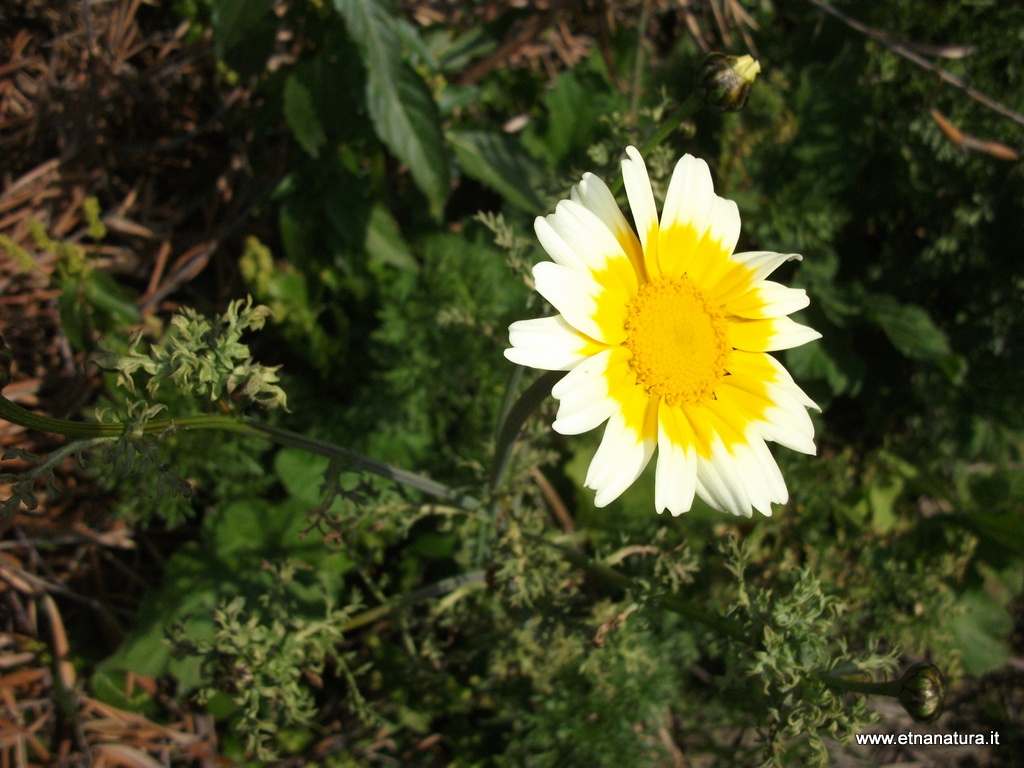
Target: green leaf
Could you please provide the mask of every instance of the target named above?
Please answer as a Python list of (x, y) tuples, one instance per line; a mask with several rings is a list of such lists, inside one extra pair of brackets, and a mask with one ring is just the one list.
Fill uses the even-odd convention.
[(611, 110), (607, 84), (591, 60), (587, 69), (582, 67), (566, 70), (556, 78), (552, 87), (543, 95), (542, 100), (546, 110), (546, 119), (532, 121), (522, 134), (522, 141), (529, 150), (539, 157), (543, 157), (553, 166), (570, 159), (585, 157), (586, 148), (598, 138), (601, 129), (601, 120)]
[(242, 74), (254, 74), (262, 70), (274, 42), (275, 20), (272, 11), (272, 0), (213, 0), (211, 18), (216, 55)]
[(458, 34), (445, 30), (428, 37), (427, 43), (441, 71), (449, 73), (457, 73), (467, 68), (476, 59), (482, 58), (497, 48), (497, 42), (489, 31), (482, 26), (474, 26)]
[(1010, 654), (1007, 638), (1012, 627), (1012, 620), (1005, 606), (981, 589), (964, 593), (959, 603), (964, 611), (953, 624), (953, 633), (963, 654), (964, 669), (968, 674), (979, 675), (1003, 665)]
[(513, 205), (527, 212), (536, 213), (546, 207), (529, 182), (536, 169), (535, 164), (514, 138), (504, 134), (488, 131), (454, 130), (448, 132), (447, 136), (460, 166), (467, 175), (493, 188), (501, 194)]
[(96, 677), (112, 677), (125, 670), (145, 675), (173, 674), (183, 691), (201, 684), (200, 658), (173, 659), (165, 638), (172, 624), (184, 622), (189, 637), (195, 640), (211, 639), (214, 628), (212, 614), (215, 607), (240, 596), (254, 606), (270, 588), (274, 573), (265, 566), (265, 561), (284, 562), (293, 558), (309, 566), (289, 588), (311, 616), (322, 611), (322, 594), (340, 590), (346, 573), (353, 565), (347, 555), (329, 550), (318, 537), (303, 536), (307, 503), (292, 498), (275, 505), (260, 498), (244, 499), (214, 511), (205, 519), (203, 541), (187, 543), (170, 558), (161, 585), (145, 596), (134, 631), (116, 653), (98, 666)]
[(448, 164), (438, 110), (429, 90), (421, 78), (402, 62), (402, 44), (391, 5), (381, 0), (334, 0), (335, 6), (344, 19), (350, 36), (360, 52), (367, 74), (367, 108), (378, 136), (395, 156), (407, 165), (416, 184), (428, 199), (433, 215), (439, 215), (447, 198), (449, 185)]
[(383, 204), (376, 203), (371, 210), (366, 235), (365, 248), (371, 259), (404, 270), (416, 271), (419, 265), (409, 249), (393, 216)]
[(95, 674), (92, 679), (92, 691), (94, 696), (101, 701), (119, 708), (137, 712), (142, 711), (153, 703), (153, 697), (146, 689), (136, 687), (132, 693), (127, 693), (130, 687), (127, 680), (127, 673), (122, 670), (103, 669)]
[(890, 531), (897, 521), (896, 504), (905, 487), (905, 482), (902, 477), (894, 476), (883, 481), (877, 478), (869, 486), (867, 490), (867, 497), (872, 513), (872, 526), (873, 530), (883, 533)]
[(1021, 556), (1021, 543), (1024, 539), (1024, 517), (1016, 510), (1003, 512), (993, 512), (985, 511), (963, 515), (953, 515), (948, 518), (951, 524), (964, 526), (980, 537), (980, 547), (986, 552), (995, 550), (1002, 556), (1017, 557)]
[(864, 302), (867, 317), (879, 326), (896, 349), (911, 359), (935, 362), (953, 382), (960, 381), (965, 371), (965, 363), (962, 357), (952, 353), (947, 337), (935, 324), (927, 312), (920, 306), (909, 304), (900, 304), (896, 298), (887, 294), (873, 294), (865, 297)]
[(212, 24), (219, 58), (223, 56), (224, 52), (241, 42), (245, 36), (262, 23), (271, 11), (272, 0), (212, 0)]
[[(856, 396), (862, 385), (865, 367), (863, 361), (853, 349), (849, 334), (839, 328), (825, 333), (822, 339), (815, 343), (802, 345), (785, 351), (785, 363), (790, 372), (802, 386), (813, 380), (822, 380), (827, 383), (829, 391), (826, 396), (835, 396), (846, 393)], [(817, 392), (812, 396), (820, 396)]]
[(313, 455), (299, 449), (285, 448), (277, 452), (274, 461), (275, 473), (291, 497), (311, 506), (318, 504), (321, 497), (321, 486), (324, 480), (324, 476), (330, 461), (325, 457)]
[(125, 288), (120, 285), (110, 275), (90, 269), (84, 277), (68, 276), (62, 280), (59, 301), (62, 326), (73, 346), (81, 351), (93, 348), (93, 332), (97, 329), (122, 328), (138, 321), (138, 310)]
[(314, 159), (319, 157), (321, 147), (326, 143), (326, 134), (317, 116), (311, 91), (299, 78), (298, 73), (292, 72), (286, 80), (283, 91), (283, 113), (297, 141), (304, 151)]

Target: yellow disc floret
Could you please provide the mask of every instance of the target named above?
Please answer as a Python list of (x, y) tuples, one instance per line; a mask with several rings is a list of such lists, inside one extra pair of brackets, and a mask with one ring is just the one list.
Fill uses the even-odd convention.
[(717, 384), (724, 375), (730, 351), (727, 321), (686, 275), (679, 277), (663, 277), (643, 285), (629, 308), (626, 323), (627, 336), (625, 344), (632, 354), (631, 365), (640, 383), (648, 392), (665, 398), (670, 404), (699, 403), (712, 397)]

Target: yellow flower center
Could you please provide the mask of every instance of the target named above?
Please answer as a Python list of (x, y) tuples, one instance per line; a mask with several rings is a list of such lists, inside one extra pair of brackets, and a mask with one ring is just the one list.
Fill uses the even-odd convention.
[(662, 277), (643, 285), (629, 308), (626, 323), (627, 336), (625, 344), (632, 354), (631, 364), (640, 382), (648, 392), (665, 398), (670, 404), (699, 403), (712, 397), (717, 383), (723, 377), (730, 350), (726, 320), (686, 275), (679, 277)]

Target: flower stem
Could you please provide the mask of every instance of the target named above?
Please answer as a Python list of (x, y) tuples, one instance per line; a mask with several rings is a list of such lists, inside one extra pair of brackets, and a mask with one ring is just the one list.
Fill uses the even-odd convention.
[[(692, 117), (702, 108), (703, 104), (694, 92), (672, 113), (665, 118), (653, 135), (642, 144), (639, 151), (642, 156), (646, 156), (675, 132), (684, 121)], [(610, 188), (613, 194), (620, 192), (625, 182), (620, 174), (610, 183)]]
[[(657, 597), (657, 603), (663, 608), (684, 617), (698, 621), (710, 628), (737, 641), (750, 642), (746, 634), (738, 624), (724, 616), (706, 611), (693, 602), (668, 594), (663, 594)], [(635, 580), (606, 565), (595, 562), (586, 556), (538, 535), (523, 531), (523, 537), (556, 549), (572, 564), (600, 580), (610, 587), (623, 590), (640, 587)]]
[[(36, 414), (24, 409), (0, 395), (0, 418), (30, 429), (58, 434), (75, 439), (88, 439), (118, 437), (125, 433), (126, 425), (122, 423), (91, 423), (57, 419)], [(253, 434), (251, 426), (231, 416), (204, 414), (187, 417), (149, 420), (140, 426), (142, 434), (158, 434), (169, 430), (174, 431), (186, 429), (204, 430), (214, 429), (245, 434)]]
[(839, 691), (872, 695), (898, 696), (900, 691), (900, 681), (886, 681), (878, 682), (872, 681), (854, 680), (827, 672), (817, 671), (813, 673), (814, 679), (831, 688)]
[[(332, 444), (258, 422), (227, 415), (204, 414), (178, 418), (148, 420), (138, 425), (139, 435), (156, 435), (169, 431), (194, 430), (218, 430), (259, 438), (287, 447), (294, 447), (340, 461), (410, 487), (467, 510), (474, 510), (480, 505), (476, 499), (442, 484), (409, 471), (397, 468)], [(122, 423), (90, 423), (51, 418), (35, 414), (0, 396), (0, 418), (31, 429), (59, 434), (78, 440), (108, 439), (121, 437), (129, 427)]]
[(664, 119), (657, 131), (646, 141), (640, 147), (641, 156), (646, 156), (676, 131), (684, 121), (694, 116), (703, 105), (694, 92), (671, 114)]
[(485, 571), (481, 569), (447, 578), (414, 591), (393, 601), (364, 611), (350, 618), (342, 628), (342, 633), (348, 633), (363, 626), (373, 623), (402, 608), (434, 598), (449, 594), (459, 588), (471, 585), (480, 585), (485, 583)]
[(251, 434), (283, 446), (298, 448), (315, 454), (342, 461), (356, 468), (362, 469), (415, 489), (467, 510), (476, 510), (479, 506), (479, 501), (472, 497), (435, 481), (407, 470), (401, 469), (327, 442), (253, 421), (246, 421), (245, 425)]
[[(498, 429), (495, 444), (495, 453), (489, 472), (489, 488), (494, 491), (501, 485), (519, 433), (528, 418), (550, 393), (553, 386), (565, 376), (566, 371), (549, 371), (535, 380), (507, 411), (502, 419)], [(510, 393), (515, 383), (510, 383)], [(523, 369), (517, 366), (517, 372)]]
[(836, 690), (872, 695), (882, 695), (896, 698), (911, 717), (917, 722), (926, 724), (933, 722), (941, 716), (944, 710), (947, 693), (945, 678), (940, 668), (930, 662), (918, 662), (906, 670), (901, 677), (895, 680), (877, 682), (849, 680), (829, 672), (813, 672), (814, 679)]

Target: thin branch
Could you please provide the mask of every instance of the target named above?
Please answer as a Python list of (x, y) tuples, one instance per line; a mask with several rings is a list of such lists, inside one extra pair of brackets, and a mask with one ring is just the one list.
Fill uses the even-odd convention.
[(874, 29), (847, 15), (830, 4), (819, 0), (807, 0), (813, 5), (835, 17), (850, 27), (862, 33), (884, 46), (892, 52), (935, 74), (941, 79), (966, 93), (968, 97), (1024, 126), (1024, 115), (985, 95), (972, 87), (963, 80), (945, 69), (934, 64), (926, 58), (915, 52), (906, 45), (883, 32)]

